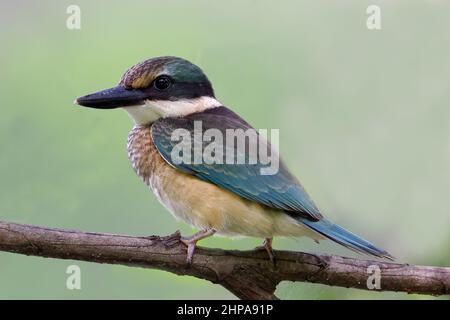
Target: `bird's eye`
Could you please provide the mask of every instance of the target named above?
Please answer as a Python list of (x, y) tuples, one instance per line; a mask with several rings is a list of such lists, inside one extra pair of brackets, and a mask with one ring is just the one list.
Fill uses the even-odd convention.
[(172, 82), (171, 78), (170, 78), (167, 76), (160, 76), (155, 79), (153, 84), (156, 89), (161, 90), (165, 90), (171, 86)]

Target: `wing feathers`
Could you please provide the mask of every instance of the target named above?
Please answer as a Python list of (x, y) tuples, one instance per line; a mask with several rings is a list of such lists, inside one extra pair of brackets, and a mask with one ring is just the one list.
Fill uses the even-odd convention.
[[(172, 150), (179, 141), (172, 139), (172, 133), (177, 129), (185, 129), (194, 137), (194, 121), (201, 121), (203, 134), (207, 129), (218, 129), (226, 138), (226, 129), (254, 130), (248, 123), (230, 110), (224, 107), (218, 107), (181, 118), (161, 118), (152, 125), (152, 138), (158, 150), (164, 159), (175, 168), (194, 175), (200, 179), (207, 181), (245, 198), (273, 208), (284, 210), (312, 220), (318, 220), (322, 218), (319, 210), (295, 177), (289, 171), (280, 158), (279, 171), (274, 175), (261, 175), (260, 169), (268, 166), (260, 162), (259, 156), (256, 164), (235, 164), (217, 163), (207, 164), (203, 162), (198, 164), (192, 163), (175, 163), (171, 156)], [(248, 159), (249, 154), (241, 155), (235, 145), (234, 149), (224, 148), (224, 161), (228, 152), (233, 152), (235, 163), (238, 156), (244, 156)], [(211, 142), (197, 141), (204, 148)], [(270, 148), (270, 143), (261, 139), (266, 147)], [(249, 150), (247, 145), (245, 152)]]

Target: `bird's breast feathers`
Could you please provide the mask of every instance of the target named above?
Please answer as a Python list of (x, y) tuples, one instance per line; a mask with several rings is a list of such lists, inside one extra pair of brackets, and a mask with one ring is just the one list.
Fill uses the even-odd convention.
[(175, 168), (163, 158), (153, 142), (150, 125), (136, 125), (130, 133), (128, 140), (128, 155), (134, 169), (138, 175), (149, 187), (161, 203), (176, 217), (198, 228), (215, 228), (218, 234), (230, 236), (253, 236), (257, 237), (288, 236), (298, 236), (307, 235), (313, 238), (318, 238), (317, 234), (298, 224), (281, 210), (270, 208), (253, 201), (248, 200), (231, 192)]

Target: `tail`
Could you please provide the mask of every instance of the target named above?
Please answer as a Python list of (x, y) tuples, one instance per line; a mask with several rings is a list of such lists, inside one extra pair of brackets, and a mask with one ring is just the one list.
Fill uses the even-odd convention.
[(313, 230), (330, 239), (354, 251), (361, 253), (367, 254), (381, 258), (386, 258), (390, 260), (394, 260), (394, 257), (384, 250), (378, 247), (337, 225), (328, 220), (324, 219), (317, 221), (313, 221), (302, 219), (301, 222)]

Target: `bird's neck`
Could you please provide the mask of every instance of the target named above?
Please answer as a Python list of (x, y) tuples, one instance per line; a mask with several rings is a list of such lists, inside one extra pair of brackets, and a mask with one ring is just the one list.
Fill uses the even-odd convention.
[(199, 98), (189, 99), (181, 99), (173, 101), (167, 100), (148, 100), (142, 105), (124, 107), (124, 108), (137, 125), (144, 125), (152, 123), (160, 118), (173, 117), (182, 117), (191, 114), (203, 111), (223, 105), (213, 97), (204, 96)]
[(128, 136), (127, 151), (128, 149), (128, 156), (133, 168), (139, 177), (148, 185), (150, 185), (152, 177), (162, 168), (168, 164), (162, 158), (153, 142), (151, 134), (151, 125), (136, 125), (130, 132)]

